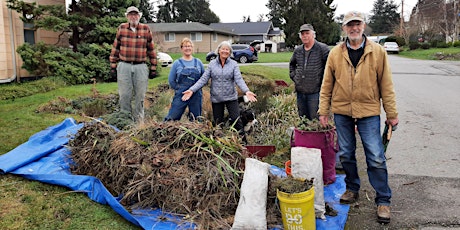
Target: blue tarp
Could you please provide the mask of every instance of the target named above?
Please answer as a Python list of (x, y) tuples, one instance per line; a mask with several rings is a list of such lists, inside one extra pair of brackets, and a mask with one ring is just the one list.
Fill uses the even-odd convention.
[[(195, 225), (182, 221), (180, 217), (164, 213), (160, 209), (150, 210), (134, 210), (130, 213), (121, 205), (116, 197), (112, 196), (99, 179), (91, 176), (79, 175), (72, 175), (69, 168), (71, 162), (70, 155), (71, 153), (65, 146), (83, 125), (77, 123), (73, 118), (68, 118), (60, 124), (50, 127), (31, 136), (28, 141), (24, 143), (7, 153), (0, 156), (0, 174), (9, 173), (18, 175), (29, 179), (57, 185), (64, 186), (72, 190), (84, 193), (92, 200), (102, 204), (107, 204), (119, 214), (132, 223), (145, 229), (156, 229), (160, 230), (179, 229), (193, 229)], [(324, 187), (324, 193), (325, 201), (332, 205), (333, 208), (338, 211), (338, 216), (334, 217), (327, 216), (326, 220), (316, 219), (316, 229), (344, 229), (349, 209), (349, 205), (341, 205), (339, 202), (340, 195), (345, 191), (344, 176), (338, 175), (335, 183)], [(285, 170), (272, 166), (271, 173), (278, 175), (283, 176)], [(166, 216), (170, 221), (164, 221)]]

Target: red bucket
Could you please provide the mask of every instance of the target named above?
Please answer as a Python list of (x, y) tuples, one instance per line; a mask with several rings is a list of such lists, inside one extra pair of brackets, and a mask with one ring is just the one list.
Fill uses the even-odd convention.
[(250, 146), (245, 146), (250, 154), (251, 155), (258, 155), (256, 156), (262, 158), (267, 156), (270, 155), (276, 151), (276, 147), (273, 145), (248, 145)]

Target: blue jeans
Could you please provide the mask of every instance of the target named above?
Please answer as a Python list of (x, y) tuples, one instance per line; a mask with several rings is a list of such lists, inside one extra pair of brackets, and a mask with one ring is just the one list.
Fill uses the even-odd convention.
[(297, 101), (298, 113), (300, 117), (305, 116), (307, 119), (312, 120), (319, 117), (317, 113), (319, 106), (319, 93), (310, 94), (306, 94), (297, 92)]
[(347, 190), (357, 193), (360, 189), (360, 180), (357, 167), (356, 152), (356, 147), (355, 124), (356, 124), (364, 148), (364, 152), (366, 159), (368, 178), (376, 193), (375, 202), (378, 205), (390, 205), (391, 194), (391, 190), (388, 183), (388, 175), (386, 163), (386, 158), (384, 154), (384, 148), (380, 132), (380, 116), (375, 116), (357, 119), (347, 116), (336, 114), (334, 114), (334, 120), (336, 127), (338, 136), (339, 150), (338, 154), (342, 165), (346, 175), (345, 180)]

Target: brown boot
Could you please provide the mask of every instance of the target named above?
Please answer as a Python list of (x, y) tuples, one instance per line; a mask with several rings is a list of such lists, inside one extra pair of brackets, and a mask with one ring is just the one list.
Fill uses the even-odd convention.
[(358, 200), (359, 196), (359, 194), (351, 191), (350, 190), (346, 190), (346, 192), (342, 195), (340, 199), (340, 203), (345, 204), (349, 204), (354, 203)]
[(377, 221), (380, 223), (386, 224), (390, 223), (391, 213), (390, 208), (389, 206), (379, 205), (377, 208)]

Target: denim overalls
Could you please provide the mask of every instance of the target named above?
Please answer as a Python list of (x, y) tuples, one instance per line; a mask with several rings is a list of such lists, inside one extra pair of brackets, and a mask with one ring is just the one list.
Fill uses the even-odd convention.
[(185, 66), (182, 59), (178, 59), (178, 60), (182, 67), (182, 70), (176, 74), (176, 80), (177, 86), (175, 90), (175, 94), (168, 114), (165, 118), (164, 121), (175, 120), (180, 120), (182, 115), (188, 105), (189, 111), (188, 117), (191, 122), (201, 116), (202, 106), (202, 93), (201, 89), (194, 93), (190, 99), (186, 101), (182, 101), (183, 92), (187, 90), (198, 81), (202, 74), (201, 69), (197, 67), (197, 59), (193, 57), (194, 61), (194, 66)]

